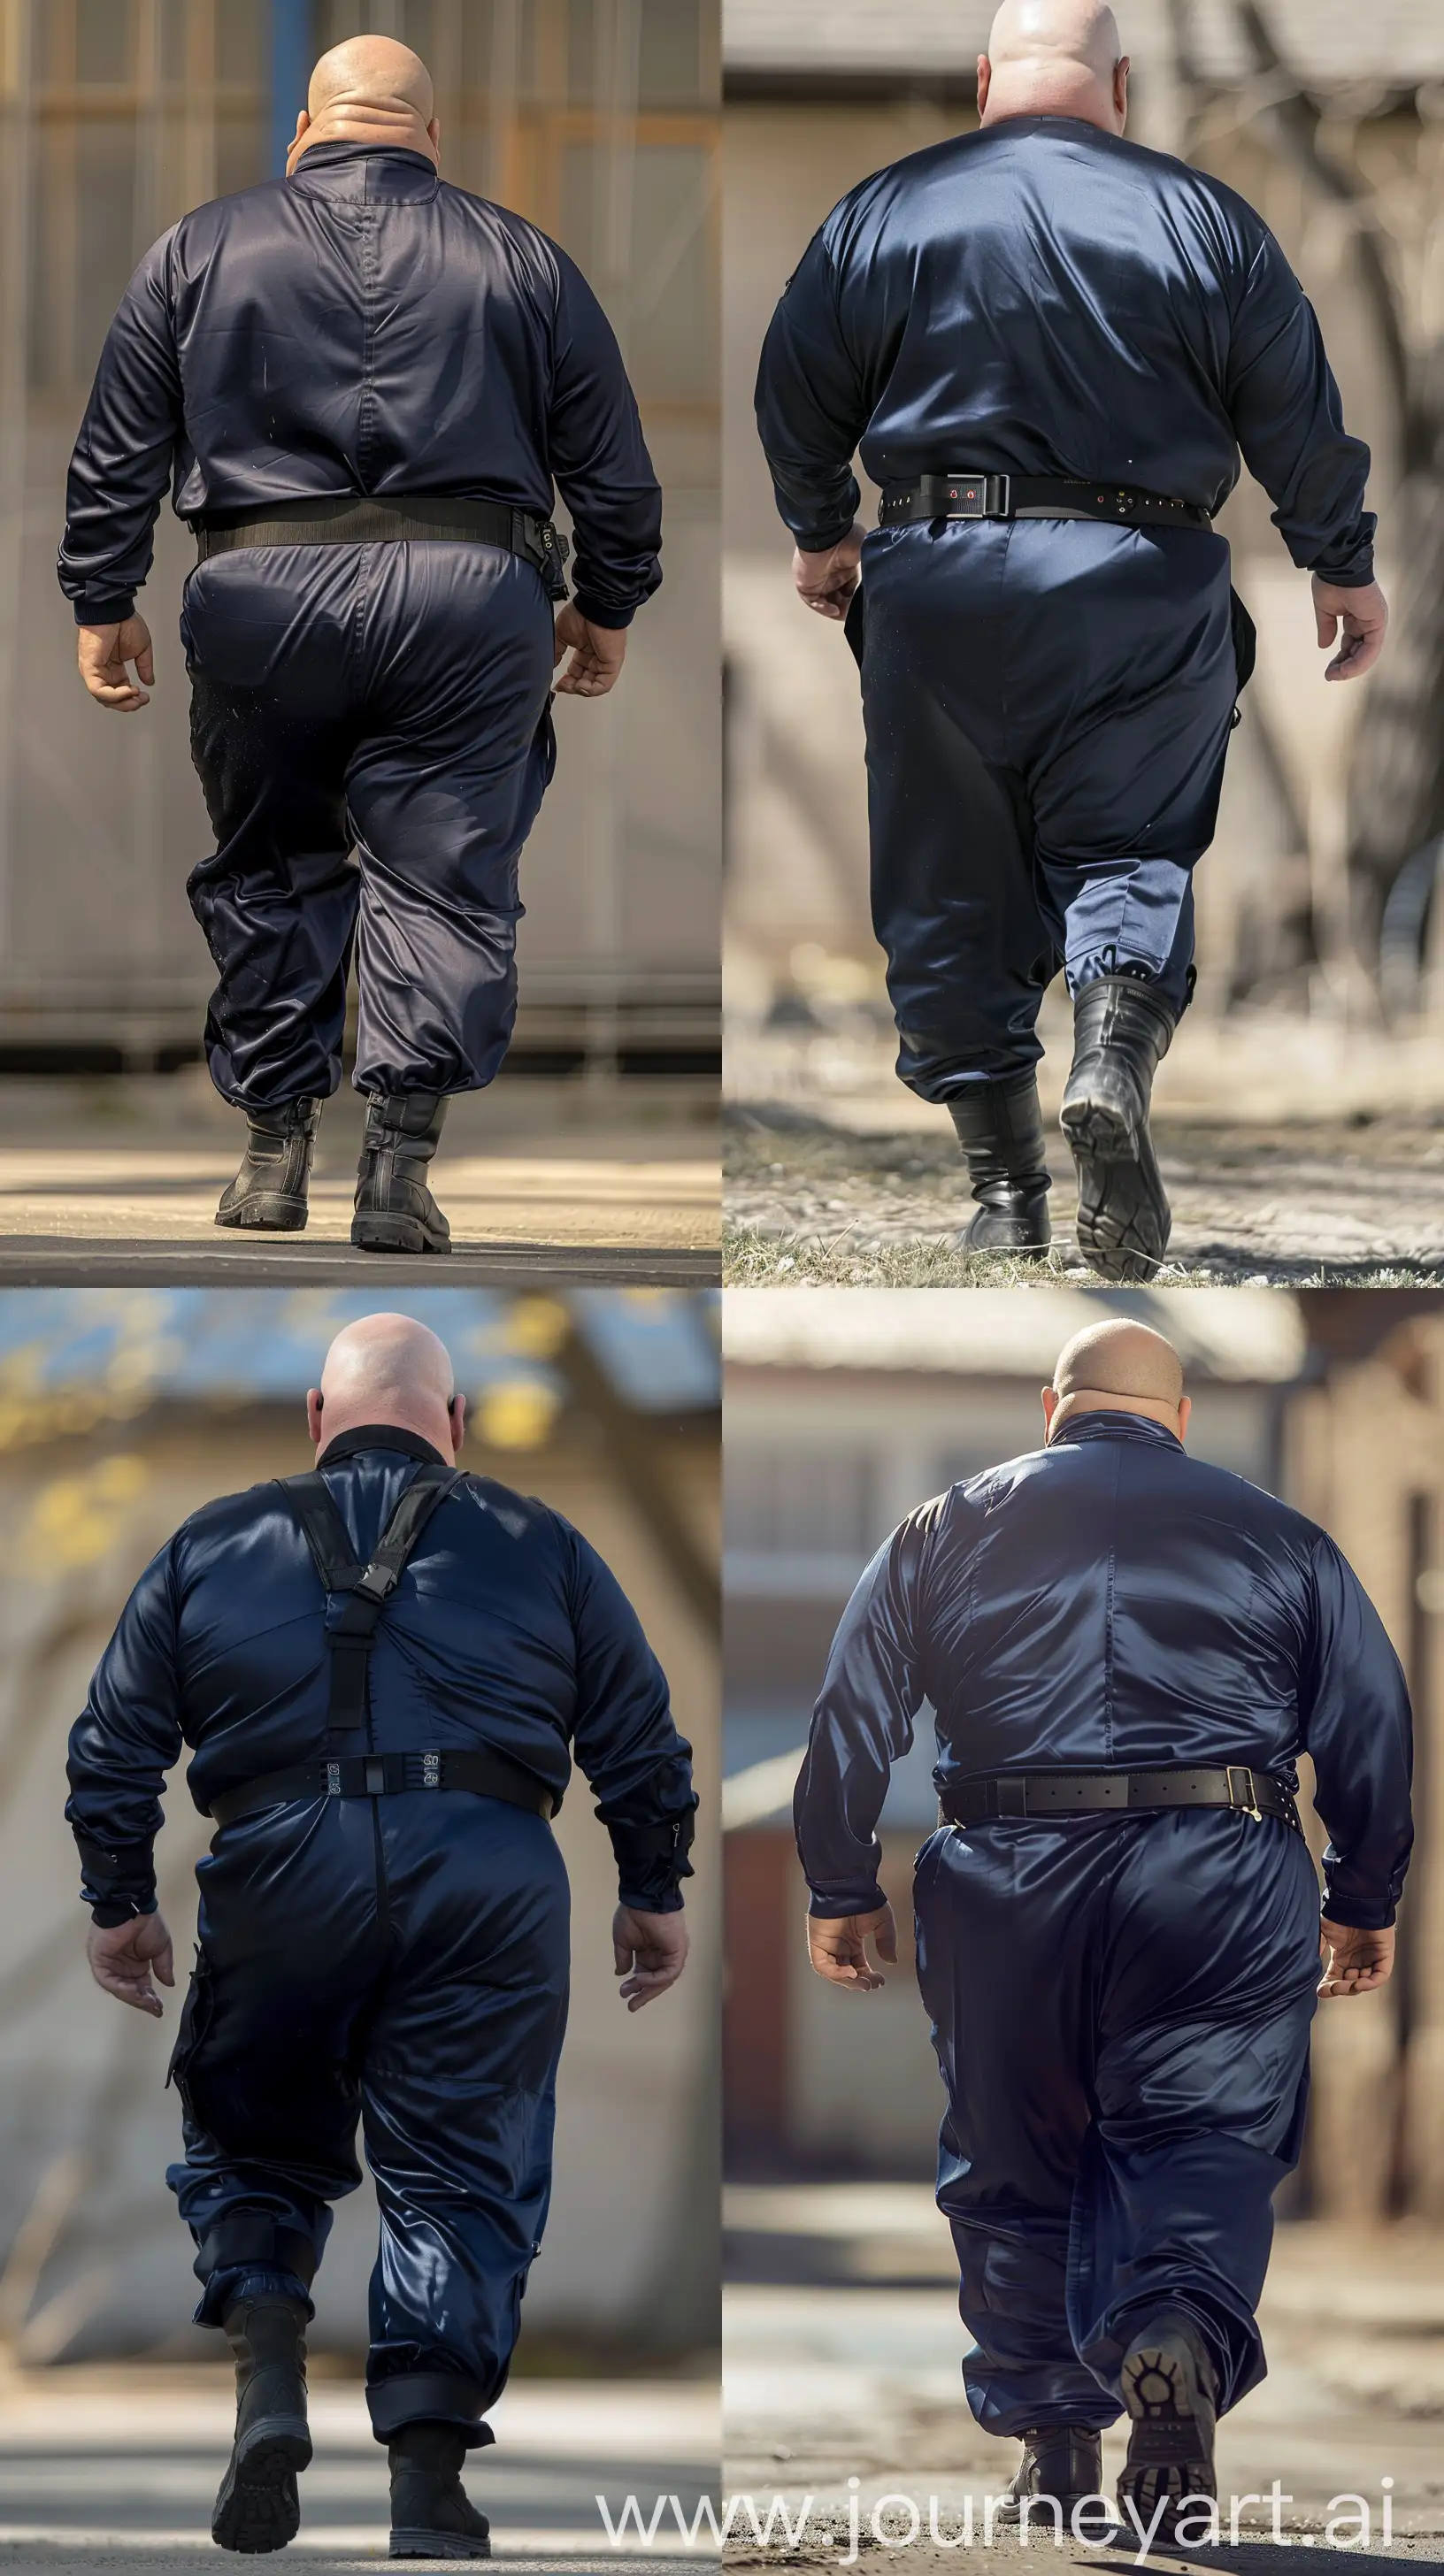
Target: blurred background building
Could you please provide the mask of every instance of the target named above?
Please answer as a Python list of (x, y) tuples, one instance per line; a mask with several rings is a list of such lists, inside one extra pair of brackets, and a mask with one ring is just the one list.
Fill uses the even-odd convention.
[[(1351, 427), (1374, 448), (1371, 503), (1381, 516), (1380, 563), (1396, 619), (1385, 664), (1359, 688), (1324, 689), (1307, 588), (1270, 525), (1267, 498), (1246, 476), (1219, 523), (1234, 547), (1235, 579), (1260, 628), (1259, 668), (1231, 747), (1217, 840), (1198, 872), (1200, 986), (1190, 1045), (1206, 1020), (1257, 1011), (1415, 1032), (1444, 1020), (1444, 904), (1434, 903), (1444, 821), (1444, 19), (1432, 0), (1384, 0), (1364, 11), (1343, 0), (1119, 0), (1117, 15), (1134, 68), (1130, 133), (1200, 163), (1248, 196), (1275, 230), (1318, 310)], [(748, 1034), (818, 1026), (861, 1034), (889, 1018), (867, 912), (866, 821), (857, 674), (837, 630), (799, 610), (752, 420), (751, 395), (761, 337), (784, 282), (815, 227), (847, 188), (880, 166), (974, 124), (974, 67), (993, 13), (987, 0), (725, 0), (726, 161), (724, 286), (725, 621), (729, 667), (728, 1019), (735, 1087), (748, 1087)]]
[(909, 1892), (914, 1850), (936, 1824), (931, 1725), (925, 1713), (914, 1752), (896, 1767), (882, 1821), (883, 1879), (898, 1913), (902, 1962), (882, 1992), (861, 2000), (838, 1995), (810, 1972), (801, 1930), (806, 1898), (789, 1825), (791, 1795), (832, 1632), (863, 1565), (907, 1510), (953, 1481), (1040, 1444), (1039, 1394), (1068, 1335), (1101, 1311), (1137, 1313), (1180, 1348), (1195, 1406), (1188, 1444), (1198, 1454), (1284, 1496), (1334, 1533), (1375, 1601), (1409, 1675), (1417, 1727), (1417, 1840), (1394, 1981), (1375, 1995), (1323, 2009), (1316, 2025), (1309, 2143), (1283, 2211), (1357, 2226), (1391, 2217), (1444, 2220), (1444, 1725), (1439, 1632), (1444, 1603), (1444, 1313), (1429, 1292), (1235, 1290), (1111, 1292), (1044, 1288), (1015, 1291), (756, 1290), (726, 1299), (725, 1632), (726, 1972), (724, 2094), (735, 2203), (738, 2278), (946, 2278), (950, 2250), (925, 2188), (933, 2169), (942, 2091), (911, 1969)]
[(180, 586), (194, 549), (166, 508), (143, 606), (157, 641), (158, 689), (140, 721), (105, 723), (75, 681), (72, 621), (53, 579), (67, 458), (106, 327), (135, 262), (185, 209), (281, 170), (314, 55), (357, 31), (389, 32), (420, 50), (436, 78), (444, 176), (520, 209), (566, 246), (598, 289), (626, 353), (666, 500), (665, 586), (639, 622), (625, 688), (603, 707), (561, 708), (559, 773), (524, 861), (517, 1069), (705, 1070), (715, 1062), (719, 763), (717, 700), (717, 12), (710, 0), (0, 0), (0, 1065), (11, 1070), (156, 1068), (196, 1055), (212, 969), (184, 898), (184, 878), (210, 841), (187, 745), (187, 690), (175, 631)]
[[(309, 1464), (302, 1400), (335, 1330), (379, 1301), (350, 1293), (111, 1291), (0, 1295), (0, 1856), (13, 1930), (0, 1980), (0, 2363), (44, 2364), (136, 2350), (177, 2360), (212, 2359), (218, 2339), (191, 2328), (190, 2247), (162, 2178), (179, 2145), (179, 2108), (163, 2084), (195, 1928), (194, 1864), (210, 1836), (175, 1773), (157, 1851), (161, 1906), (176, 1938), (178, 1985), (159, 2024), (116, 2005), (89, 1980), (73, 1844), (62, 1819), (66, 1735), (131, 1583), (184, 1516), (207, 1499)], [(715, 1301), (678, 1293), (584, 1291), (568, 1297), (424, 1291), (395, 1301), (442, 1334), (472, 1408), (465, 1464), (559, 1507), (600, 1549), (634, 1602), (671, 1682), (678, 1723), (695, 1750), (703, 1821), (688, 1902), (695, 1951), (684, 1988), (633, 2018), (617, 2003), (609, 1928), (617, 1894), (609, 1841), (578, 1777), (557, 1826), (573, 1886), (573, 2000), (561, 2080), (553, 2219), (527, 2292), (522, 2368), (588, 2370), (707, 2350), (718, 2331), (716, 1881), (706, 1819), (716, 1814), (718, 1366)], [(340, 2211), (318, 2287), (317, 2347), (342, 2354), (362, 2349), (376, 2219), (369, 2181)]]

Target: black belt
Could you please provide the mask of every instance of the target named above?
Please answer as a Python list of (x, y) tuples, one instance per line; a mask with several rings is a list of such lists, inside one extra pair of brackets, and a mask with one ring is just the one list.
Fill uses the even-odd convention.
[(879, 527), (915, 521), (966, 519), (1006, 520), (1021, 517), (1064, 517), (1140, 525), (1177, 525), (1206, 529), (1213, 525), (1209, 512), (1199, 505), (1124, 486), (1113, 486), (1075, 478), (958, 472), (923, 473), (906, 482), (890, 482), (883, 487), (878, 514)]
[(1126, 1772), (1021, 1771), (971, 1776), (950, 1785), (940, 1799), (940, 1820), (959, 1827), (998, 1819), (1116, 1812), (1136, 1813), (1183, 1807), (1213, 1807), (1237, 1810), (1257, 1820), (1268, 1814), (1303, 1832), (1292, 1793), (1270, 1774), (1243, 1766), (1222, 1767)]
[(549, 595), (562, 600), (567, 595), (563, 569), (571, 549), (551, 521), (499, 503), (447, 496), (391, 498), (344, 496), (277, 502), (254, 514), (192, 521), (200, 563), (215, 554), (248, 547), (367, 543), (406, 540), (475, 542), (496, 545), (524, 557), (540, 570)]
[(518, 1806), (549, 1819), (558, 1804), (549, 1788), (521, 1765), (495, 1751), (427, 1751), (371, 1754), (327, 1759), (267, 1774), (213, 1799), (209, 1812), (219, 1826), (269, 1806), (324, 1797), (368, 1797), (438, 1790), (464, 1790)]

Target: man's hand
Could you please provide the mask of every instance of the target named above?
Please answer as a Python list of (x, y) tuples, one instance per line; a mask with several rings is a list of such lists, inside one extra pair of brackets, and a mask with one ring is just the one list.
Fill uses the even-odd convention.
[(1320, 1953), (1324, 1971), (1317, 1991), (1321, 1999), (1367, 1992), (1385, 1983), (1392, 1973), (1395, 1950), (1395, 1929), (1365, 1930), (1334, 1923), (1326, 1917), (1321, 1922)]
[(107, 1929), (93, 1925), (87, 1937), (87, 1954), (93, 1978), (102, 1989), (124, 2003), (158, 2018), (164, 2009), (151, 1981), (151, 1970), (165, 1987), (174, 1987), (173, 1944), (162, 1916), (156, 1912)]
[(1324, 676), (1327, 681), (1351, 680), (1363, 675), (1377, 662), (1383, 647), (1389, 614), (1386, 598), (1376, 581), (1361, 588), (1335, 586), (1314, 575), (1312, 585), (1319, 648), (1327, 651), (1342, 625), (1342, 643), (1333, 660), (1327, 665)]
[(624, 1980), (618, 1991), (632, 2014), (676, 1983), (685, 1965), (690, 1944), (682, 1911), (663, 1913), (640, 1911), (619, 1904), (613, 1922), (615, 1974)]
[(810, 1960), (814, 1970), (829, 1982), (861, 1992), (881, 1989), (886, 1981), (871, 1964), (866, 1946), (870, 1937), (880, 1959), (889, 1965), (897, 1962), (896, 1927), (890, 1904), (879, 1911), (840, 1918), (808, 1918), (807, 1928)]
[(865, 528), (859, 523), (831, 549), (815, 554), (796, 549), (791, 563), (795, 588), (804, 604), (823, 616), (838, 622), (844, 620), (859, 582), (859, 569)]
[[(98, 626), (80, 626), (77, 631), (77, 653), (79, 672), (88, 692), (102, 705), (116, 712), (134, 712), (148, 704), (155, 677), (151, 637), (144, 619), (134, 614), (121, 623)], [(133, 661), (136, 675), (133, 680), (127, 667)]]
[(621, 673), (626, 651), (628, 629), (608, 629), (585, 619), (571, 602), (559, 610), (554, 629), (554, 668), (570, 647), (571, 658), (556, 680), (556, 693), (595, 698), (609, 694)]

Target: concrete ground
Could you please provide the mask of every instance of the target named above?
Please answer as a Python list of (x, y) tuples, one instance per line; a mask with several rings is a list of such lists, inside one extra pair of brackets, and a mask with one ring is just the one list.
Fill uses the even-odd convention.
[[(731, 2278), (724, 2294), (724, 2493), (752, 2495), (764, 2532), (774, 2497), (782, 2497), (795, 2532), (804, 2498), (814, 2499), (800, 2542), (759, 2546), (745, 2513), (735, 2511), (729, 2557), (740, 2565), (836, 2566), (847, 2561), (850, 2506), (856, 2495), (866, 2564), (932, 2572), (957, 2560), (951, 2549), (970, 2495), (981, 2547), (985, 2497), (1005, 2487), (1019, 2452), (977, 2430), (962, 2397), (959, 2369), (964, 2344), (947, 2233), (925, 2185), (792, 2185), (728, 2193)], [(1320, 2549), (1348, 2548), (1376, 2576), (1400, 2557), (1444, 2566), (1444, 2235), (1409, 2226), (1365, 2236), (1301, 2222), (1279, 2228), (1262, 2315), (1270, 2375), (1220, 2426), (1217, 2463), (1224, 2506), (1219, 2544), (1151, 2553), (1153, 2562), (1235, 2569), (1239, 2576), (1309, 2576)], [(1116, 2571), (1139, 2558), (1136, 2533), (1098, 2548), (1055, 2547), (1049, 2522), (1028, 2545), (1046, 2567), (1090, 2561)], [(889, 2494), (917, 2505), (922, 2529), (914, 2545), (886, 2549), (868, 2529), (878, 2499)], [(1110, 2488), (1125, 2447), (1117, 2430), (1104, 2436), (1104, 2488)], [(908, 2506), (900, 2500), (880, 2519), (884, 2534), (904, 2535)], [(1005, 2559), (1023, 2554), (1017, 2536), (995, 2532), (991, 2547)], [(1371, 2506), (1367, 2542), (1356, 2508), (1330, 2502), (1353, 2494)], [(1237, 2543), (1229, 2544), (1229, 2498), (1240, 2499)], [(1269, 2492), (1276, 2478), (1282, 2487), (1276, 2541)], [(929, 2538), (933, 2498), (943, 2547)], [(1383, 2535), (1384, 2496), (1389, 2496), (1392, 2529)]]
[[(1398, 1039), (1257, 1013), (1220, 1022), (1186, 1017), (1157, 1079), (1153, 1130), (1175, 1221), (1161, 1283), (1396, 1284), (1444, 1277), (1444, 1047), (1434, 1031)], [(958, 1236), (973, 1211), (947, 1112), (916, 1100), (895, 1078), (893, 1038), (858, 1020), (830, 1031), (761, 1031), (731, 1024), (727, 1048), (726, 1275), (731, 1283), (994, 1285), (1049, 1272), (959, 1255)], [(1069, 1058), (1069, 1032), (1052, 996), (1042, 1026), (1047, 1052), (1039, 1079), (1053, 1176), (1054, 1273), (1087, 1279), (1072, 1234), (1072, 1163), (1055, 1123)]]
[[(323, 1114), (308, 1229), (297, 1237), (240, 1233), (214, 1225), (215, 1202), (238, 1164), (245, 1131), (239, 1114), (220, 1101), (199, 1067), (165, 1077), (0, 1080), (0, 1284), (366, 1284), (440, 1274), (439, 1262), (354, 1252), (348, 1234), (362, 1116), (360, 1099), (346, 1086)], [(435, 1166), (437, 1192), (451, 1223), (454, 1253), (444, 1262), (444, 1285), (500, 1284), (522, 1275), (539, 1284), (703, 1284), (717, 1276), (719, 1211), (714, 1085), (689, 1078), (557, 1082), (505, 1076), (489, 1091), (453, 1103)]]
[[(0, 2374), (0, 2569), (8, 2576), (86, 2576), (103, 2569), (196, 2576), (228, 2564), (209, 2540), (209, 2519), (234, 2423), (229, 2370), (181, 2371), (141, 2367)], [(718, 2408), (715, 2381), (517, 2382), (495, 2409), (496, 2448), (473, 2453), (468, 2490), (491, 2519), (493, 2556), (520, 2576), (604, 2561), (627, 2576), (671, 2576), (709, 2553), (680, 2550), (669, 2503), (655, 2549), (612, 2548), (595, 2498), (603, 2494), (615, 2521), (632, 2493), (648, 2522), (659, 2497), (676, 2495), (689, 2522), (701, 2493), (717, 2491)], [(317, 2456), (301, 2480), (302, 2534), (279, 2564), (297, 2563), (318, 2576), (385, 2563), (387, 2553), (386, 2456), (372, 2437), (359, 2382), (322, 2378), (313, 2387), (312, 2420)]]

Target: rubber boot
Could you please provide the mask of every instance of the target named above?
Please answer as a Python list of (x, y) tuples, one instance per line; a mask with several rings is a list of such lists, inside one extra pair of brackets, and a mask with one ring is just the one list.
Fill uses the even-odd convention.
[[(994, 2512), (995, 2523), (1012, 2524), (1020, 2522), (1023, 2499), (1056, 2498), (1065, 2535), (1075, 2505), (1099, 2494), (1102, 2471), (1101, 2433), (1094, 2428), (1064, 2425), (1039, 2428), (1023, 2433), (1023, 2457), (1002, 2501)], [(1030, 2516), (1030, 2525), (1046, 2536), (1053, 2516), (1042, 2510)]]
[(265, 2295), (232, 2310), (223, 2323), (235, 2357), (238, 2402), (236, 2434), (231, 2459), (213, 2511), (212, 2538), (219, 2547), (242, 2554), (264, 2554), (284, 2547), (296, 2536), (300, 2520), (296, 2475), (310, 2463), (313, 2451), (306, 2416), (305, 2331), (308, 2310), (297, 2301)]
[(380, 1252), (450, 1254), (449, 1225), (426, 1184), (427, 1170), (438, 1143), (447, 1106), (446, 1097), (421, 1093), (390, 1095), (368, 1094), (351, 1236), (352, 1245)]
[(389, 2554), (392, 2558), (481, 2559), (490, 2557), (489, 2524), (467, 2499), (459, 2474), (467, 2446), (460, 2428), (441, 2422), (417, 2422), (407, 2425), (390, 2441), (388, 2453), (391, 2476), (391, 2526)]
[[(1198, 2330), (1181, 2315), (1161, 2315), (1132, 2339), (1121, 2369), (1121, 2393), (1131, 2426), (1128, 2450), (1118, 2487), (1120, 2506), (1127, 2499), (1146, 2530), (1160, 2501), (1175, 2509), (1187, 2498), (1216, 2496), (1214, 2445), (1217, 2389), (1213, 2369)], [(1166, 2509), (1159, 2527), (1159, 2539), (1171, 2539), (1177, 2512)]]
[(1061, 1122), (1074, 1156), (1078, 1182), (1078, 1242), (1083, 1257), (1102, 1277), (1112, 1280), (1146, 1280), (1152, 1276), (1167, 1249), (1172, 1216), (1150, 1140), (1149, 1115), (1153, 1075), (1171, 1040), (1176, 1020), (1149, 981), (1111, 974), (1086, 983), (1075, 996), (1075, 1055), (1061, 1110)]
[(304, 1230), (308, 1213), (308, 1183), (322, 1103), (319, 1099), (303, 1098), (278, 1108), (247, 1113), (247, 1146), (240, 1168), (220, 1200), (215, 1220), (218, 1225), (252, 1230), (286, 1232)]
[(1050, 1182), (1044, 1155), (1043, 1129), (1036, 1080), (1031, 1074), (1020, 1081), (973, 1084), (947, 1103), (965, 1155), (977, 1209), (962, 1239), (962, 1249), (1040, 1257), (1051, 1242), (1047, 1198)]

